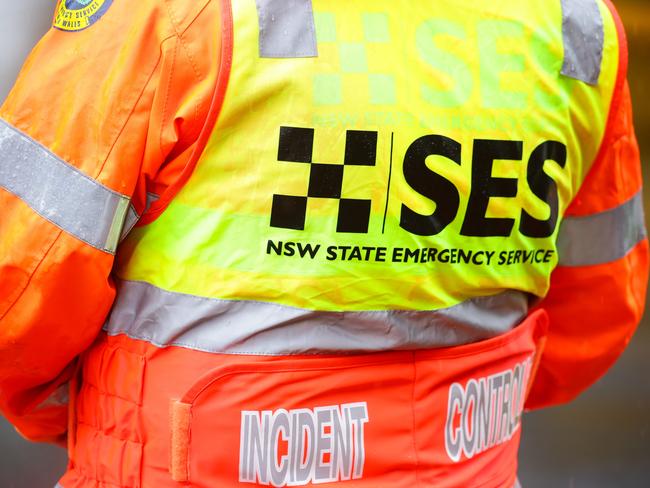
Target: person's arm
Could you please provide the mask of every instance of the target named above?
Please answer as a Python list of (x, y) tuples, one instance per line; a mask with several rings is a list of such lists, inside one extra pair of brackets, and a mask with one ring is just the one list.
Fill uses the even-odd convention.
[(620, 67), (606, 131), (599, 154), (565, 216), (558, 239), (559, 265), (552, 274), (549, 293), (539, 305), (550, 313), (549, 335), (526, 407), (532, 409), (568, 402), (602, 376), (620, 355), (630, 340), (643, 314), (648, 276), (648, 245), (643, 214), (642, 181), (638, 146), (634, 134), (630, 94), (626, 80), (627, 50), (620, 20), (616, 15), (621, 45)]
[(52, 28), (32, 52), (0, 113), (0, 410), (24, 436), (34, 440), (60, 440), (67, 430), (67, 385), (75, 370), (75, 358), (93, 342), (110, 309), (116, 292), (110, 275), (119, 238), (147, 208), (147, 192), (162, 192), (182, 174), (204, 125), (214, 90), (219, 54), (219, 23), (210, 2), (161, 1), (139, 2), (116, 0), (87, 29), (71, 32)]

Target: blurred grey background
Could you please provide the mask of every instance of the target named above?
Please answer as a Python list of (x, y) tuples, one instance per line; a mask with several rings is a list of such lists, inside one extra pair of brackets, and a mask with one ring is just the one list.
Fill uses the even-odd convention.
[[(591, 389), (572, 404), (527, 414), (524, 419), (522, 447), (520, 457), (520, 474), (523, 488), (650, 488), (650, 323), (646, 317), (628, 349), (614, 368)], [(56, 0), (22, 0), (18, 2), (0, 0), (0, 100), (4, 99), (14, 80), (20, 65), (36, 41), (48, 28)], [(31, 444), (22, 440), (4, 420), (0, 419), (0, 488), (33, 488), (52, 487), (65, 468), (65, 452), (58, 447)], [(650, 0), (614, 0), (626, 25), (630, 47), (630, 80), (635, 106), (636, 129), (643, 155), (650, 155)], [(650, 209), (650, 190), (646, 194), (646, 209)], [(647, 186), (650, 168), (644, 165)]]

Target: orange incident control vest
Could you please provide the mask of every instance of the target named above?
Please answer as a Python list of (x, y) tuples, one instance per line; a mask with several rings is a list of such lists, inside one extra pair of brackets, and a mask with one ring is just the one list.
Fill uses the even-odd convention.
[[(601, 151), (614, 94), (624, 91), (623, 42), (611, 5), (601, 0), (457, 1), (429, 2), (290, 0), (223, 1), (207, 5), (221, 10), (221, 64), (213, 104), (193, 170), (178, 177), (178, 193), (157, 218), (138, 219), (127, 198), (107, 193), (103, 207), (110, 216), (101, 232), (71, 223), (78, 236), (111, 252), (126, 233), (116, 255), (117, 296), (101, 335), (82, 356), (77, 390), (73, 387), (69, 469), (60, 482), (62, 488), (117, 487), (345, 486), (374, 488), (447, 487), (511, 488), (515, 485), (521, 414), (538, 367), (548, 327), (547, 310), (533, 305), (549, 291), (551, 272), (557, 267), (593, 265), (620, 259), (645, 238), (639, 193), (609, 211), (579, 218), (566, 214)], [(8, 123), (2, 123), (0, 141), (12, 140), (15, 155), (44, 152)], [(25, 177), (2, 169), (0, 184), (25, 200), (40, 198), (18, 188)], [(621, 236), (618, 244), (581, 238), (601, 231)], [(65, 211), (50, 216), (65, 231)], [(92, 192), (91, 182), (74, 180), (71, 185)], [(96, 23), (112, 21), (110, 7)]]

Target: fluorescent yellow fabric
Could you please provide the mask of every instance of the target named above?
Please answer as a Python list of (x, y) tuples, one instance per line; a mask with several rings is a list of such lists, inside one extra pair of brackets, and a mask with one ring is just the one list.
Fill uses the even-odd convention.
[[(318, 57), (279, 59), (259, 58), (257, 10), (254, 0), (233, 1), (234, 27), (233, 67), (224, 106), (210, 141), (190, 181), (158, 220), (134, 231), (120, 251), (119, 277), (145, 281), (168, 290), (215, 298), (258, 300), (320, 310), (434, 309), (451, 306), (472, 297), (516, 288), (543, 297), (557, 259), (555, 241), (562, 214), (577, 192), (602, 140), (618, 62), (618, 40), (610, 12), (601, 4), (605, 32), (604, 61), (597, 87), (560, 75), (563, 58), (561, 2), (422, 1), (398, 3), (387, 0), (313, 1), (318, 45)], [(286, 214), (300, 224), (295, 210), (283, 213), (275, 199), (289, 196), (303, 200), (311, 192), (317, 196), (307, 198), (304, 229), (287, 228)], [(557, 193), (560, 217), (547, 236), (537, 237), (522, 221), (545, 221), (551, 217), (550, 196)], [(311, 162), (288, 161), (299, 147), (311, 157)], [(355, 159), (355, 153), (371, 154), (376, 132), (376, 156), (373, 161)], [(540, 181), (547, 179), (558, 185), (540, 195)], [(533, 154), (542, 159), (532, 185)], [(481, 197), (481, 184), (498, 196)], [(566, 165), (557, 160), (562, 147), (566, 148)], [(313, 128), (313, 151), (304, 146)], [(434, 148), (445, 154), (425, 157)], [(345, 165), (346, 143), (352, 163)], [(489, 154), (502, 154), (491, 164)]]

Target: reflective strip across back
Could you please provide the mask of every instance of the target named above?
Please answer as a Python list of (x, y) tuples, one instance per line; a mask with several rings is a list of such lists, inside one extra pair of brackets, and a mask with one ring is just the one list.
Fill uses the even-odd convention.
[(116, 249), (129, 204), (129, 198), (111, 190), (87, 176), (55, 155), (49, 150), (0, 118), (0, 187), (15, 195), (22, 200), (41, 216), (75, 237), (98, 249), (113, 253)]
[(640, 191), (634, 197), (623, 204), (611, 210), (596, 214), (582, 217), (568, 217), (564, 219), (558, 237), (558, 244), (559, 264), (563, 266), (584, 266), (602, 264), (614, 261), (624, 257), (647, 235), (644, 216), (642, 195)]
[(562, 0), (563, 23), (562, 27), (564, 43), (564, 63), (561, 71), (563, 75), (592, 84), (596, 84), (599, 78), (603, 56), (604, 31), (603, 20), (596, 0)]
[(260, 56), (266, 58), (278, 58), (311, 57), (317, 56), (316, 32), (311, 0), (256, 0), (259, 19), (259, 42)]
[(116, 303), (104, 330), (111, 335), (125, 334), (132, 338), (149, 342), (160, 347), (175, 346), (215, 353), (281, 355), (362, 351), (360, 352), (418, 349), (460, 345), (498, 336), (512, 329), (525, 317), (528, 311), (528, 295), (515, 291), (507, 291), (497, 295), (475, 298), (446, 309), (425, 311), (320, 312), (263, 302), (213, 299), (171, 292), (143, 282), (119, 281)]

